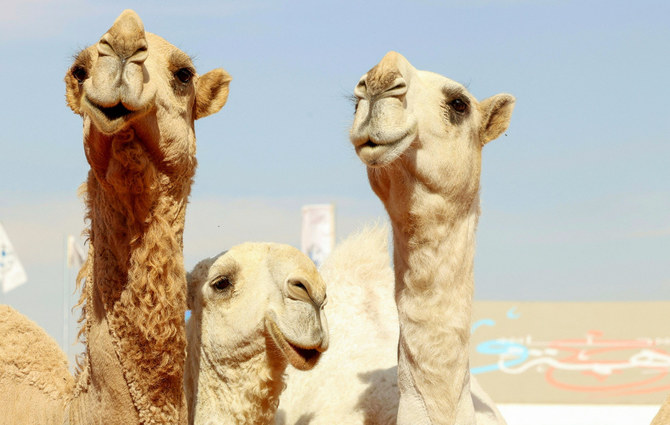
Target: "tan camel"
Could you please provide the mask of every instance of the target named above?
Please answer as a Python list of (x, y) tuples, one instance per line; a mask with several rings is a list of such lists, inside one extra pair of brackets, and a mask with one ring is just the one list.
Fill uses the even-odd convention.
[(312, 369), (329, 345), (328, 327), (323, 309), (326, 299), (326, 286), (313, 263), (301, 252), (287, 245), (263, 243), (247, 243), (235, 247), (217, 257), (201, 261), (187, 277), (189, 288), (188, 300), (193, 313), (187, 324), (188, 350), (185, 373), (185, 389), (189, 411), (189, 424), (248, 424), (265, 425), (274, 423), (279, 396), (285, 386), (283, 376), (288, 363), (301, 370)]
[[(86, 344), (86, 352), (73, 388), (61, 353), (52, 353), (53, 340), (45, 342), (51, 349), (38, 359), (30, 358), (35, 341), (27, 337), (45, 339), (26, 319), (11, 310), (6, 320), (24, 324), (31, 330), (14, 338), (13, 356), (2, 358), (2, 388), (0, 402), (4, 409), (5, 423), (40, 423), (170, 424), (185, 423), (187, 419), (183, 382), (186, 341), (184, 318), (186, 307), (186, 283), (182, 257), (182, 239), (185, 209), (196, 165), (194, 121), (218, 111), (226, 102), (230, 77), (220, 68), (199, 77), (188, 56), (158, 36), (145, 32), (142, 22), (135, 12), (126, 9), (95, 45), (82, 50), (65, 77), (67, 104), (83, 117), (84, 149), (91, 168), (85, 187), (87, 218), (90, 222), (88, 258), (78, 277), (86, 281), (81, 296), (83, 325), (80, 332)], [(29, 387), (36, 388), (28, 399), (16, 395)], [(59, 365), (49, 369), (46, 364)]]
[(666, 425), (670, 424), (670, 396), (664, 402), (659, 411), (654, 418), (651, 423), (651, 425)]
[(501, 135), (508, 127), (515, 100), (511, 95), (500, 94), (479, 102), (460, 84), (434, 73), (416, 70), (401, 54), (390, 52), (379, 63), (361, 78), (354, 92), (358, 100), (350, 137), (358, 155), (367, 167), (370, 185), (385, 206), (392, 224), (394, 249), (395, 295), (400, 326), (398, 349), (398, 383), (400, 395), (397, 424), (475, 424), (475, 411), (471, 397), (468, 352), (474, 279), (475, 232), (479, 214), (479, 188), (482, 149), (485, 144)]

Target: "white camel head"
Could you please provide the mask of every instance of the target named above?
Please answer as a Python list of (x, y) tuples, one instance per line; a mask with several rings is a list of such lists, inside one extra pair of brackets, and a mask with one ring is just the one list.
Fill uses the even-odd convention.
[(251, 348), (264, 351), (268, 348), (269, 355), (302, 370), (311, 369), (317, 362), (322, 352), (328, 348), (329, 337), (324, 308), (326, 301), (326, 285), (311, 260), (295, 248), (286, 245), (267, 243), (247, 243), (235, 247), (217, 257), (201, 261), (188, 276), (189, 292), (188, 301), (192, 309), (193, 319), (200, 322), (202, 351), (221, 361), (234, 361), (240, 354), (239, 347), (245, 347), (245, 356), (252, 355)]
[(188, 276), (188, 303), (193, 313), (187, 324), (188, 350), (184, 383), (189, 411), (189, 424), (226, 423), (247, 423), (268, 424), (273, 423), (280, 393), (284, 388), (284, 371), (289, 363), (299, 370), (312, 370), (329, 344), (329, 334), (324, 309), (326, 301), (326, 286), (312, 261), (298, 250), (286, 245), (266, 243), (244, 243), (216, 257), (200, 261)]
[(148, 146), (144, 148), (163, 169), (178, 168), (183, 176), (183, 161), (191, 162), (191, 168), (195, 168), (195, 136), (193, 126), (195, 120), (219, 111), (227, 101), (230, 76), (222, 69), (216, 69), (201, 76), (197, 74), (189, 56), (159, 36), (145, 32), (142, 21), (133, 10), (125, 10), (98, 42), (80, 52), (65, 77), (67, 102), (71, 109), (84, 118), (84, 144), (87, 158), (99, 176), (104, 176), (110, 159), (110, 138), (129, 129)]
[(390, 182), (398, 172), (409, 173), (408, 180), (415, 180), (426, 186), (430, 192), (448, 193), (452, 196), (473, 195), (478, 193), (481, 162), (481, 149), (485, 144), (501, 135), (508, 127), (515, 100), (513, 96), (506, 94), (499, 94), (479, 102), (461, 84), (432, 72), (417, 70), (401, 55), (395, 52), (388, 52), (381, 61), (361, 78), (354, 91), (357, 101), (356, 111), (350, 137), (359, 157), (367, 166), (372, 187), (382, 200), (388, 197)]

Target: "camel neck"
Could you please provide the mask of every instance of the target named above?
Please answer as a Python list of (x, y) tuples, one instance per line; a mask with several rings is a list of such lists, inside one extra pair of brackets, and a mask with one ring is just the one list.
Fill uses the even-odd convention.
[[(90, 248), (85, 289), (85, 304), (88, 371), (83, 371), (90, 381), (104, 371), (121, 371), (123, 390), (106, 388), (106, 380), (102, 378), (102, 384), (88, 386), (87, 392), (128, 392), (141, 424), (169, 424), (184, 423), (186, 411), (182, 385), (186, 343), (184, 326), (185, 300), (185, 275), (183, 267), (182, 240), (186, 199), (191, 178), (179, 184), (160, 172), (147, 158), (140, 140), (126, 138), (111, 143), (112, 158), (103, 180), (91, 170), (87, 184), (86, 198), (88, 211)], [(106, 340), (115, 355), (103, 354), (91, 348)], [(109, 406), (103, 406), (103, 412), (117, 411), (110, 401)]]
[(445, 424), (468, 423), (467, 416), (472, 403), (469, 394), (468, 350), (474, 279), (473, 273), (476, 229), (479, 209), (478, 195), (464, 209), (462, 203), (454, 206), (447, 198), (432, 194), (422, 194), (411, 202), (411, 208), (403, 221), (392, 218), (394, 238), (394, 260), (396, 279), (396, 302), (398, 309), (400, 328), (398, 368), (400, 397), (398, 423)]
[[(200, 338), (209, 339), (206, 335), (200, 336), (193, 322), (199, 319), (194, 315), (189, 321), (189, 352), (187, 360), (185, 385), (189, 402), (189, 425), (202, 425), (213, 423), (225, 425), (246, 424), (269, 425), (275, 423), (275, 416), (281, 392), (284, 386), (283, 373), (286, 367), (285, 361), (274, 359), (268, 355), (268, 350), (259, 341), (264, 340), (262, 333), (246, 342), (244, 347), (238, 347), (231, 357), (213, 359), (213, 354), (219, 355), (215, 347), (208, 347), (200, 342)], [(192, 330), (197, 337), (193, 338)]]

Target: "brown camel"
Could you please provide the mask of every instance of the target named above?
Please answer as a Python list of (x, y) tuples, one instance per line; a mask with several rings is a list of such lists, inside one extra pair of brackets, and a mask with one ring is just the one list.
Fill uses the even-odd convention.
[[(186, 280), (183, 266), (182, 241), (186, 205), (196, 166), (194, 120), (217, 112), (227, 101), (230, 76), (220, 68), (199, 76), (187, 55), (160, 37), (144, 31), (143, 24), (135, 12), (126, 9), (97, 43), (80, 52), (65, 77), (67, 104), (83, 118), (84, 149), (91, 168), (84, 188), (88, 222), (89, 254), (78, 278), (85, 281), (81, 297), (83, 325), (80, 333), (87, 347), (73, 384), (62, 353), (36, 325), (6, 306), (1, 310), (3, 338), (0, 342), (0, 403), (3, 407), (4, 423), (75, 424), (184, 424), (187, 419), (183, 380), (186, 345), (184, 314), (186, 307)], [(31, 348), (37, 341), (42, 350), (37, 354)]]

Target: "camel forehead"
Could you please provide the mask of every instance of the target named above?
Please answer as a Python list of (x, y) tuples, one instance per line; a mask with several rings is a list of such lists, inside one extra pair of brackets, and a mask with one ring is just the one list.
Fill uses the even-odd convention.
[(472, 100), (476, 100), (472, 94), (467, 89), (464, 85), (456, 81), (431, 71), (417, 71), (417, 79), (430, 90), (438, 90), (444, 94), (456, 96), (456, 95), (467, 96)]
[(275, 243), (253, 242), (249, 242), (232, 247), (229, 251), (220, 256), (214, 264), (214, 266), (221, 266), (227, 262), (232, 261), (236, 262), (242, 271), (247, 268), (256, 272), (265, 269), (278, 281), (282, 281), (291, 275), (300, 274), (304, 275), (312, 280), (315, 285), (324, 285), (316, 267), (312, 261), (303, 253), (297, 249), (289, 245)]
[(158, 35), (148, 32), (146, 32), (146, 37), (149, 44), (149, 54), (156, 54), (164, 56), (173, 55), (182, 55), (190, 61), (190, 57), (180, 49), (169, 42), (162, 37)]

